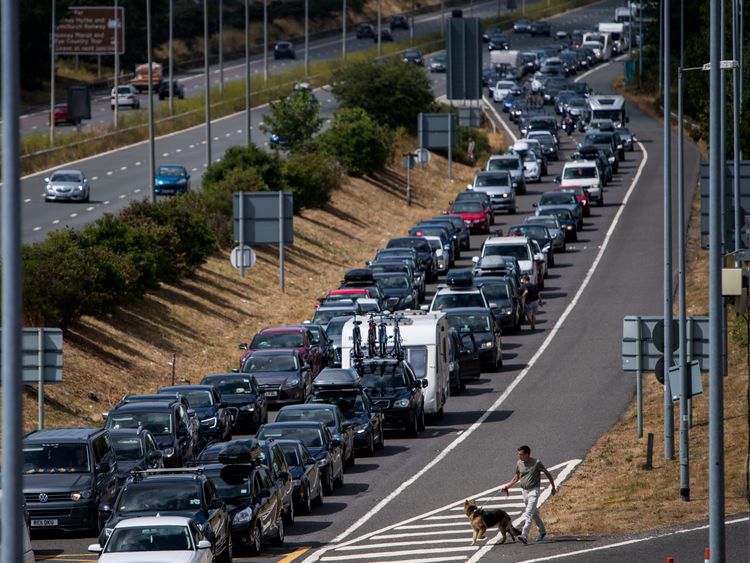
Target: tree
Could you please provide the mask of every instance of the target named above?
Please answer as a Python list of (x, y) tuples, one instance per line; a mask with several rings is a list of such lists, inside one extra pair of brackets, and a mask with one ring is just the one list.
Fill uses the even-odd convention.
[(313, 137), (321, 128), (323, 121), (320, 117), (318, 103), (311, 91), (303, 89), (293, 91), (290, 96), (281, 98), (275, 102), (270, 103), (270, 112), (264, 115), (260, 128), (263, 132), (273, 134), (278, 137), (278, 145), (292, 152), (301, 149), (311, 141)]
[(433, 108), (433, 95), (429, 81), (422, 68), (414, 64), (394, 59), (385, 63), (369, 62), (354, 62), (346, 64), (334, 72), (332, 92), (342, 108), (362, 107), (377, 123), (394, 128), (402, 126), (412, 131), (416, 130), (417, 113), (428, 112)]
[(360, 176), (374, 172), (383, 168), (391, 155), (392, 135), (388, 129), (374, 121), (363, 108), (345, 108), (336, 112), (331, 126), (318, 137), (318, 145), (322, 152), (335, 156), (350, 176)]

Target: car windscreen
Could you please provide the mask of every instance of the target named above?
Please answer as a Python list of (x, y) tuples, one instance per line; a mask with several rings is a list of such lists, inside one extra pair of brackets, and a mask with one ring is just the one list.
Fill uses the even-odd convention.
[(346, 323), (351, 317), (346, 317), (344, 318), (334, 318), (330, 320), (326, 328), (326, 332), (329, 338), (338, 337), (342, 335), (343, 328)]
[(183, 511), (194, 512), (200, 510), (201, 504), (200, 483), (185, 481), (178, 486), (166, 487), (162, 482), (150, 483), (144, 481), (137, 484), (126, 487), (118, 498), (117, 509), (119, 513), (151, 512), (162, 511)]
[(140, 412), (136, 411), (129, 411), (127, 412), (111, 412), (107, 418), (106, 428), (110, 429), (125, 428), (135, 428), (142, 427), (147, 429), (156, 436), (172, 435), (172, 422), (171, 413), (166, 411), (153, 412), (145, 411)]
[(53, 173), (50, 179), (51, 182), (69, 182), (73, 183), (78, 182), (78, 183), (82, 182), (82, 178), (80, 174), (72, 173), (68, 172), (64, 173), (56, 172), (58, 173)]
[(227, 471), (222, 468), (203, 469), (206, 474), (216, 486), (219, 498), (226, 502), (235, 501), (231, 504), (239, 504), (238, 500), (242, 499), (246, 499), (252, 494), (252, 487), (249, 475), (238, 471)]
[(406, 358), (414, 373), (419, 378), (423, 378), (427, 376), (427, 350), (426, 346), (405, 346)]
[(363, 374), (361, 382), (364, 388), (376, 390), (381, 390), (389, 388), (405, 388), (407, 385), (407, 379), (402, 367), (395, 362), (367, 364), (363, 366)]
[(190, 408), (203, 408), (212, 406), (214, 403), (212, 394), (206, 390), (181, 390), (179, 393), (187, 397)]
[(591, 133), (584, 136), (583, 144), (593, 144), (595, 145), (600, 144), (611, 144), (611, 138), (612, 138), (610, 134), (599, 134)]
[(559, 224), (554, 216), (539, 215), (526, 218), (526, 223), (539, 223), (544, 225), (550, 228), (559, 229)]
[(388, 248), (413, 248), (420, 252), (425, 252), (429, 251), (429, 246), (425, 240), (419, 239), (414, 239), (410, 238), (406, 239), (402, 238), (403, 239), (391, 239), (388, 243)]
[(250, 348), (299, 348), (304, 347), (304, 335), (300, 332), (292, 333), (267, 333), (257, 334), (253, 339)]
[[(433, 250), (441, 250), (443, 249), (443, 245), (440, 239), (438, 238), (426, 238), (430, 245)], [(380, 278), (381, 280), (384, 278)]]
[(457, 201), (452, 205), (451, 211), (457, 213), (483, 213), (483, 207), (480, 202), (466, 201)]
[(210, 384), (214, 386), (220, 395), (234, 395), (253, 394), (255, 391), (253, 387), (251, 379), (248, 377), (231, 377), (233, 378), (219, 379), (211, 379)]
[(296, 371), (298, 367), (297, 359), (295, 355), (290, 354), (256, 355), (252, 354), (246, 359), (242, 370), (244, 373), (265, 372), (288, 371)]
[[(398, 275), (389, 275), (385, 276), (379, 276), (376, 278), (385, 289), (409, 289), (411, 285), (407, 277)], [(439, 240), (429, 239), (428, 240), (432, 246), (433, 241), (437, 243), (437, 248), (442, 248), (442, 245)]]
[(483, 174), (481, 175), (477, 175), (474, 182), (474, 187), (497, 186), (507, 186), (511, 183), (508, 174)]
[(508, 235), (517, 236), (525, 236), (531, 239), (539, 240), (548, 238), (546, 228), (542, 226), (519, 225), (511, 228), (508, 231)]
[(497, 303), (507, 301), (511, 299), (509, 284), (502, 282), (496, 283), (486, 283), (482, 284), (482, 290), (487, 300), (492, 303)]
[(124, 437), (112, 437), (112, 444), (115, 451), (117, 461), (137, 461), (143, 459), (143, 448), (141, 440), (138, 438)]
[(23, 474), (51, 473), (86, 473), (91, 471), (87, 445), (79, 443), (67, 443), (49, 442), (51, 443), (27, 444), (23, 446)]
[(567, 205), (576, 203), (575, 194), (556, 193), (554, 194), (543, 194), (540, 199), (539, 205)]
[(193, 541), (187, 526), (163, 526), (128, 527), (115, 528), (105, 546), (104, 553), (120, 553), (154, 551), (190, 551), (194, 550)]
[(449, 314), (448, 317), (449, 327), (456, 329), (459, 334), (469, 332), (477, 333), (488, 332), (490, 331), (490, 322), (487, 314)]
[(520, 261), (525, 260), (530, 260), (528, 245), (524, 244), (503, 244), (501, 245), (486, 245), (482, 256), (507, 256), (515, 258)]
[(344, 391), (332, 391), (322, 391), (312, 396), (309, 400), (312, 403), (323, 403), (336, 405), (342, 412), (346, 418), (366, 414), (364, 403), (359, 393), (348, 392)]
[(307, 448), (320, 448), (324, 446), (324, 440), (323, 435), (319, 428), (309, 427), (271, 427), (265, 426), (257, 433), (256, 437), (263, 440), (272, 439), (292, 439), (301, 441)]
[(492, 159), (488, 164), (488, 170), (516, 170), (520, 167), (517, 159)]
[(453, 292), (449, 293), (442, 293), (435, 296), (430, 310), (438, 311), (450, 308), (465, 307), (485, 307), (486, 305), (480, 293), (476, 292)]
[(596, 172), (596, 168), (594, 166), (582, 167), (569, 166), (564, 169), (563, 172), (562, 178), (567, 180), (584, 179), (593, 179), (597, 176)]
[(281, 410), (276, 414), (275, 422), (308, 421), (322, 422), (329, 427), (335, 427), (336, 423), (335, 416), (331, 410), (323, 409), (300, 409)]
[(544, 210), (539, 210), (539, 215), (551, 215), (555, 216), (562, 222), (573, 222), (574, 220), (572, 214), (572, 212), (567, 209), (555, 208), (551, 208)]
[(157, 176), (166, 176), (177, 177), (185, 175), (185, 171), (182, 167), (174, 166), (160, 166), (157, 170)]
[(552, 134), (547, 131), (533, 131), (528, 133), (528, 139), (535, 139), (542, 143), (553, 143), (554, 141)]
[(352, 309), (335, 309), (333, 310), (317, 309), (312, 319), (312, 324), (317, 324), (326, 325), (330, 320), (334, 318), (348, 315), (353, 316), (357, 313), (356, 312), (353, 307)]

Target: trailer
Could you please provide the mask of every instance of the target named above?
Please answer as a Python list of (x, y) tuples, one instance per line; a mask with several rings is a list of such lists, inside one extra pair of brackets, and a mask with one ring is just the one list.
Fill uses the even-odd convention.
[(493, 69), (501, 68), (512, 71), (516, 79), (517, 80), (523, 77), (525, 69), (525, 65), (522, 59), (520, 50), (494, 50), (490, 52), (490, 62)]

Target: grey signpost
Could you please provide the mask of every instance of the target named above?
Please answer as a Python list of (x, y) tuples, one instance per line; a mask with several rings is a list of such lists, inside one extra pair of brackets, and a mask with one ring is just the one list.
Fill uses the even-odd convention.
[(452, 146), (456, 141), (456, 122), (455, 115), (451, 113), (430, 113), (432, 114), (418, 113), (418, 143), (420, 152), (425, 149), (436, 148), (446, 148), (448, 151), (448, 177), (451, 178), (452, 168)]

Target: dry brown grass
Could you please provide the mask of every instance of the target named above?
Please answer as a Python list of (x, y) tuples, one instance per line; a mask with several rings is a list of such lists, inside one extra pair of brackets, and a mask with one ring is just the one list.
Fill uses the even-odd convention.
[[(177, 285), (166, 285), (137, 304), (106, 318), (85, 318), (64, 336), (64, 384), (47, 387), (46, 416), (48, 426), (101, 424), (100, 413), (125, 393), (152, 391), (171, 382), (171, 358), (176, 353), (176, 376), (195, 382), (204, 374), (228, 370), (237, 366), (239, 355), (238, 344), (249, 340), (260, 327), (300, 322), (312, 315), (316, 301), (325, 291), (336, 287), (345, 269), (360, 265), (391, 237), (404, 234), (407, 227), (421, 218), (439, 213), (472, 177), (472, 170), (459, 164), (453, 164), (454, 182), (447, 181), (447, 162), (436, 155), (424, 169), (415, 169), (412, 174), (414, 201), (410, 208), (404, 202), (406, 183), (405, 170), (394, 167), (372, 178), (347, 180), (325, 209), (306, 211), (295, 219), (295, 243), (286, 248), (285, 293), (279, 290), (277, 246), (256, 247), (258, 262), (242, 279), (231, 266), (226, 255), (214, 256), (191, 278)], [(25, 403), (25, 424), (27, 429), (35, 428), (36, 421), (36, 390), (29, 388)], [(396, 147), (396, 155), (411, 145), (402, 140), (403, 147)]]

